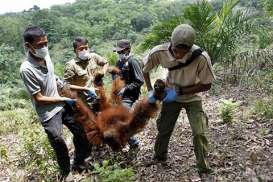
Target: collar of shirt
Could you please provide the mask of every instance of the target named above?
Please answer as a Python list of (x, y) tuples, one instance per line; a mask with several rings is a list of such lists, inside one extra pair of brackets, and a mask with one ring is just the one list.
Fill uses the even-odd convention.
[(191, 57), (192, 53), (192, 51), (196, 49), (194, 44), (193, 46), (189, 52), (185, 54), (185, 56), (181, 59), (176, 59), (173, 55), (170, 50), (171, 50), (171, 43), (169, 43), (168, 48), (168, 55), (170, 58), (169, 60), (172, 62), (179, 62), (184, 63)]
[(171, 52), (171, 43), (169, 43), (168, 46), (168, 51), (167, 52), (169, 59), (170, 62), (175, 62), (176, 60), (176, 59)]
[(27, 54), (27, 60), (35, 67), (39, 67), (46, 68), (47, 70), (48, 61), (47, 60), (51, 58), (48, 56), (45, 58), (45, 62), (46, 64), (45, 65), (40, 63), (33, 58), (28, 52)]
[(90, 59), (84, 60), (82, 60), (77, 57), (73, 59), (76, 61), (74, 62), (79, 63), (88, 63), (86, 62), (90, 61)]

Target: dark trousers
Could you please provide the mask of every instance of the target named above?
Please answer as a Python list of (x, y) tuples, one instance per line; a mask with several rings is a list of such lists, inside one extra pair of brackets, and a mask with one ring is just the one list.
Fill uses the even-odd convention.
[(158, 135), (157, 136), (155, 146), (155, 157), (159, 159), (165, 160), (167, 158), (168, 148), (169, 141), (173, 131), (176, 122), (182, 108), (185, 108), (192, 131), (193, 139), (194, 150), (197, 161), (197, 165), (198, 169), (202, 170), (206, 170), (208, 168), (208, 164), (206, 160), (206, 156), (208, 147), (208, 142), (207, 138), (205, 134), (207, 127), (207, 119), (206, 115), (203, 110), (201, 101), (195, 101), (188, 103), (180, 103), (176, 102), (168, 103), (163, 103), (162, 107), (161, 112), (157, 120)]
[[(135, 101), (130, 100), (132, 99), (127, 98), (123, 98), (122, 101), (122, 105), (127, 108), (130, 109), (131, 109)], [(136, 137), (133, 136), (129, 138), (128, 142), (129, 146), (131, 146), (138, 145), (139, 141)]]
[(129, 109), (131, 109), (131, 108), (133, 105), (135, 101), (130, 100), (132, 99), (127, 98), (123, 98), (122, 101), (122, 105)]
[(91, 146), (88, 141), (85, 133), (81, 125), (75, 122), (73, 118), (74, 112), (67, 107), (65, 107), (55, 115), (49, 120), (43, 123), (42, 124), (47, 135), (50, 143), (54, 150), (56, 155), (58, 164), (62, 173), (70, 173), (70, 163), (69, 152), (65, 142), (63, 138), (63, 124), (72, 132), (73, 136), (73, 141), (75, 149), (74, 156), (74, 161), (73, 165), (79, 165), (83, 163), (85, 158), (89, 157), (91, 150)]

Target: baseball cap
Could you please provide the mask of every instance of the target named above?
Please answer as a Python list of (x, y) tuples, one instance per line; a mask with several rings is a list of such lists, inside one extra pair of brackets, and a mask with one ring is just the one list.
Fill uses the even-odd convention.
[(123, 40), (119, 40), (116, 45), (114, 49), (113, 50), (114, 52), (118, 52), (123, 50), (127, 48), (130, 48), (131, 47), (130, 42), (130, 41), (126, 39), (121, 39)]
[(171, 40), (171, 42), (174, 47), (178, 45), (183, 44), (187, 46), (192, 47), (194, 43), (196, 35), (195, 31), (190, 25), (186, 24), (181, 24), (176, 27), (172, 33)]

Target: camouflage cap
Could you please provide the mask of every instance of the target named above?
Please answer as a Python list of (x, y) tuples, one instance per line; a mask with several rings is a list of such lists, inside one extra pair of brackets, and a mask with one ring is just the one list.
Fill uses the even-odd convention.
[(117, 44), (113, 50), (114, 52), (118, 52), (123, 50), (127, 48), (130, 48), (131, 47), (130, 42), (130, 41), (126, 39), (121, 39), (123, 40), (119, 40), (117, 43)]
[(194, 43), (196, 35), (195, 31), (190, 25), (186, 24), (181, 24), (176, 27), (172, 33), (171, 40), (172, 45), (175, 46), (180, 45), (178, 44), (183, 44), (187, 46), (192, 47)]

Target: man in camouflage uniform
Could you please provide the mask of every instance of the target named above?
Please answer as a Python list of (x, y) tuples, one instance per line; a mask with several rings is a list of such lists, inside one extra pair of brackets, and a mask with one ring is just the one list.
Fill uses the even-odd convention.
[(83, 37), (78, 37), (74, 39), (73, 45), (74, 51), (77, 57), (69, 61), (65, 64), (64, 73), (64, 80), (70, 84), (86, 87), (94, 86), (94, 87), (102, 85), (102, 78), (106, 71), (108, 66), (108, 64), (107, 60), (97, 54), (93, 53), (90, 53), (87, 39)]
[(163, 102), (161, 112), (157, 122), (158, 133), (155, 144), (155, 153), (154, 160), (161, 162), (167, 160), (168, 144), (176, 122), (182, 108), (185, 108), (190, 124), (192, 130), (194, 150), (197, 161), (197, 166), (199, 174), (206, 173), (210, 171), (206, 158), (208, 145), (208, 141), (205, 133), (207, 126), (207, 119), (202, 107), (202, 100), (198, 93), (208, 91), (211, 87), (212, 82), (215, 78), (212, 68), (210, 58), (207, 52), (203, 51), (196, 45), (194, 45), (195, 37), (195, 31), (190, 25), (183, 24), (176, 27), (173, 32), (171, 38), (171, 42), (154, 47), (144, 59), (144, 67), (143, 69), (145, 81), (149, 92), (149, 100), (153, 101), (153, 90), (151, 84), (149, 73), (154, 67), (161, 66), (168, 69), (168, 74), (166, 80), (168, 87), (174, 89), (177, 95), (176, 100), (172, 102)]

